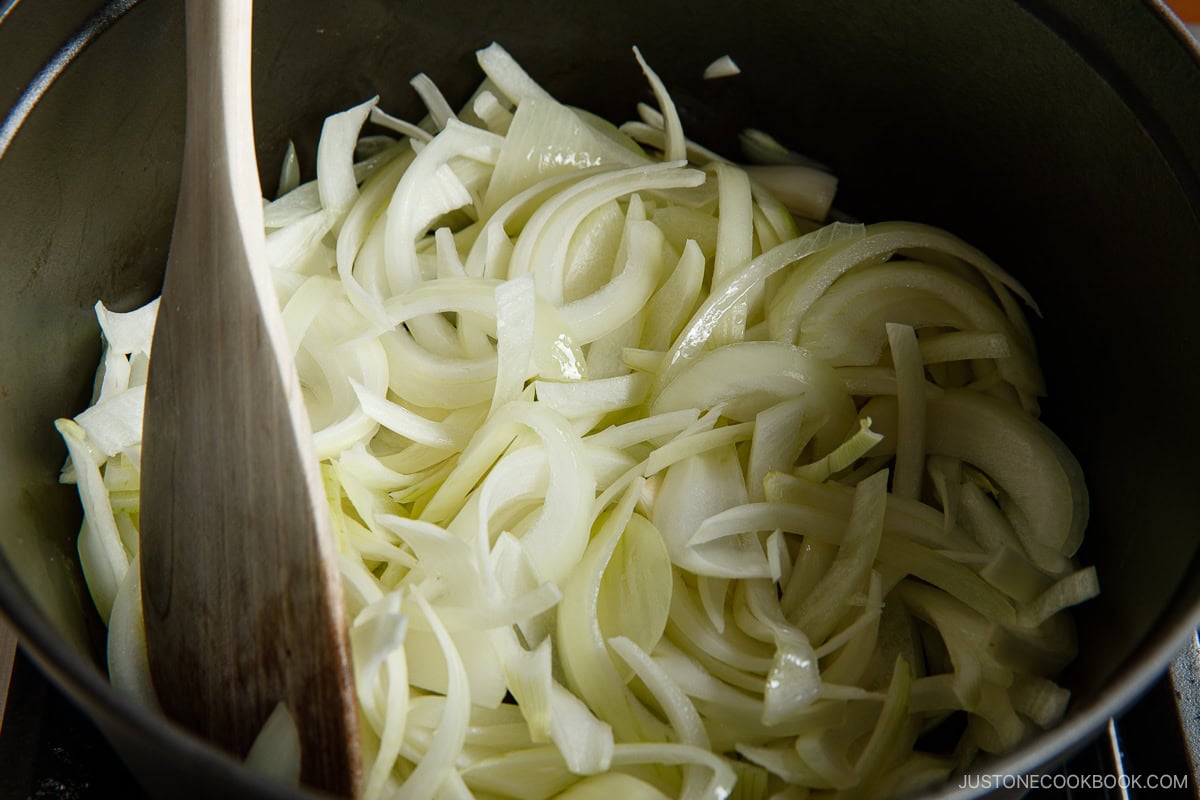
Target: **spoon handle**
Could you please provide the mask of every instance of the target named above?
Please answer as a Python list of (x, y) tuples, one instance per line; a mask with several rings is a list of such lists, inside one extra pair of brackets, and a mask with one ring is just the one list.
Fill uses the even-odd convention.
[(285, 701), (300, 731), (303, 783), (344, 796), (355, 796), (361, 783), (357, 710), (341, 589), (323, 489), (308, 422), (264, 253), (262, 214), (251, 118), (251, 0), (189, 0), (186, 5), (188, 103), (182, 184), (152, 351), (145, 408), (141, 506), (143, 602), (151, 674), (162, 705), (170, 717), (242, 757), (278, 701)]

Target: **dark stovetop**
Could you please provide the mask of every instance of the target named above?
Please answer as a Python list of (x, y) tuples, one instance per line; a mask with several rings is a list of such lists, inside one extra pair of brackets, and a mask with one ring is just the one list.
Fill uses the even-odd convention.
[(143, 800), (147, 797), (94, 725), (41, 674), (22, 652), (18, 650), (0, 732), (0, 800), (89, 800), (105, 798), (123, 798), (127, 800)]
[[(141, 800), (147, 797), (95, 727), (54, 687), (22, 653), (18, 652), (0, 732), (0, 800), (97, 800), (116, 797)], [(1198, 797), (1192, 754), (1200, 754), (1200, 652), (1194, 639), (1172, 668), (1139, 702), (1054, 773), (1065, 777), (1108, 776), (1107, 784), (1120, 784), (1120, 776), (1185, 776), (1189, 789), (1158, 790), (1109, 788), (1034, 789), (1025, 796), (1030, 800), (1065, 798), (1069, 800), (1166, 800), (1171, 797)]]

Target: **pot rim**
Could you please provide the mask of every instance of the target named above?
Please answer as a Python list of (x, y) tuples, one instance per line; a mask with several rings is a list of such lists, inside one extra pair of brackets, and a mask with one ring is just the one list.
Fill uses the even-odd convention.
[[(86, 661), (57, 634), (49, 619), (22, 585), (4, 553), (0, 549), (0, 617), (6, 618), (17, 632), (25, 652), (77, 703), (83, 703), (106, 737), (165, 739), (177, 756), (193, 761), (199, 769), (221, 770), (231, 783), (230, 790), (273, 800), (325, 797), (309, 789), (289, 787), (244, 768), (240, 761), (162, 715), (146, 709), (115, 688), (95, 665)], [(975, 774), (1023, 775), (1035, 772), (1058, 761), (1099, 733), (1106, 721), (1131, 705), (1163, 674), (1177, 653), (1200, 628), (1200, 603), (1195, 603), (1180, 619), (1164, 627), (1161, 622), (1146, 635), (1153, 645), (1129, 659), (1095, 701), (1073, 714), (1062, 723), (1022, 744), (1018, 749), (995, 760), (976, 765)], [(40, 70), (0, 121), (0, 159), (4, 155), (24, 121), (55, 81), (83, 50), (143, 0), (107, 0)], [(1149, 9), (1168, 32), (1164, 42), (1172, 39), (1200, 69), (1200, 43), (1162, 0), (1126, 0)], [(948, 785), (921, 796), (943, 800), (961, 800), (982, 795), (981, 788), (959, 788)], [(1058, 0), (1013, 0), (1043, 25), (1057, 29), (1052, 20), (1030, 7), (1054, 5)], [(0, 9), (0, 24), (19, 1), (9, 6)], [(1093, 58), (1071, 46), (1095, 70)], [(1192, 559), (1189, 572), (1200, 566), (1200, 553)], [(1056, 31), (1070, 44), (1070, 31)]]

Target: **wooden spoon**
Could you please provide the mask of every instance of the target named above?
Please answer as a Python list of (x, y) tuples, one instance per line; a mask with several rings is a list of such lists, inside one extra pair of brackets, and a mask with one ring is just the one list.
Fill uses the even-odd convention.
[(340, 581), (317, 460), (275, 293), (265, 261), (262, 214), (251, 118), (251, 0), (189, 0), (186, 5), (187, 55), (187, 110), (182, 182), (152, 352), (145, 407), (141, 483), (141, 562), (147, 646), (152, 677), (163, 708), (173, 719), (242, 757), (278, 702), (286, 703), (301, 734), (301, 782), (339, 795), (355, 796), (361, 783), (357, 709)]

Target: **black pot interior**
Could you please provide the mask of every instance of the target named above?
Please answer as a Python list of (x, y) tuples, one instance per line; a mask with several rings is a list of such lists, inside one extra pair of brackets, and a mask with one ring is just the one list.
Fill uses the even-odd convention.
[[(636, 43), (672, 89), (691, 138), (734, 155), (738, 130), (755, 126), (834, 168), (841, 178), (838, 208), (862, 220), (913, 219), (946, 227), (980, 247), (1026, 282), (1045, 315), (1034, 324), (1050, 389), (1043, 414), (1082, 461), (1092, 492), (1092, 522), (1081, 558), (1099, 569), (1103, 594), (1079, 612), (1081, 657), (1066, 675), (1076, 720), (1105, 708), (1123, 674), (1124, 700), (1138, 687), (1132, 671), (1162, 665), (1174, 636), (1193, 620), (1200, 579), (1195, 563), (1200, 502), (1190, 468), (1200, 435), (1186, 414), (1200, 406), (1195, 309), (1200, 302), (1200, 187), (1200, 70), (1189, 46), (1153, 7), (1137, 2), (958, 0), (841, 2), (830, 0), (688, 4), (530, 0), (520, 3), (258, 0), (255, 27), (255, 108), (262, 184), (271, 193), (287, 137), (294, 137), (309, 178), (322, 117), (378, 93), (389, 111), (410, 119), (422, 116), (408, 78), (428, 72), (452, 102), (464, 100), (479, 80), (473, 50), (499, 40), (551, 93), (619, 122), (632, 116), (635, 101), (652, 99), (629, 49)], [(0, 66), (7, 105), (63, 42), (80, 30), (96, 35), (56, 73), (31, 110), (14, 112), (0, 133), (0, 499), (0, 597), (32, 648), (148, 775), (167, 776), (189, 758), (199, 794), (228, 779), (229, 764), (162, 730), (111, 695), (100, 676), (103, 637), (77, 568), (74, 543), (79, 521), (73, 489), (55, 483), (65, 453), (50, 422), (83, 409), (100, 349), (91, 304), (129, 308), (157, 294), (173, 215), (183, 131), (182, 3), (155, 0), (111, 4), (108, 16), (91, 17), (102, 4), (78, 0), (60, 4), (16, 4), (0, 17)], [(728, 52), (743, 74), (722, 81), (702, 81), (704, 65)]]

